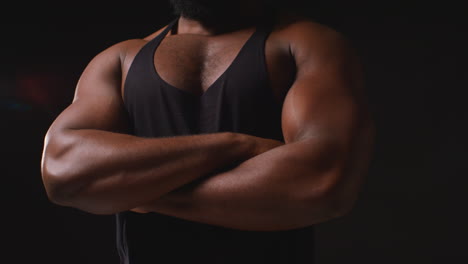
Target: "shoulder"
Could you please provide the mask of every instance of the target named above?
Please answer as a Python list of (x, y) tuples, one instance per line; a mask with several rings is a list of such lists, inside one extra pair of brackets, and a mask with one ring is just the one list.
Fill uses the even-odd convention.
[(143, 36), (139, 38), (128, 39), (112, 44), (99, 52), (93, 58), (88, 64), (87, 68), (95, 68), (95, 67), (112, 69), (113, 72), (118, 73), (124, 78), (125, 78), (127, 72), (134, 59), (140, 50), (150, 41), (165, 28), (164, 27), (157, 30), (149, 36)]
[(350, 39), (343, 33), (328, 25), (317, 22), (311, 18), (289, 13), (284, 13), (278, 16), (278, 22), (274, 30), (277, 39), (283, 42), (288, 48), (290, 53), (294, 58), (297, 61), (316, 58), (316, 59), (329, 57), (339, 55), (346, 56), (346, 55), (354, 52)]
[(128, 70), (135, 57), (138, 53), (144, 46), (158, 35), (165, 29), (167, 25), (158, 29), (149, 35), (141, 37), (142, 38), (132, 39), (126, 40), (116, 44), (115, 46), (119, 49), (121, 54), (122, 70), (125, 74)]
[(289, 40), (292, 44), (306, 40), (310, 41), (314, 41), (317, 43), (322, 43), (338, 41), (346, 41), (348, 36), (329, 25), (324, 24), (314, 20), (313, 18), (303, 16), (292, 13), (280, 13), (277, 18), (277, 22), (275, 28), (275, 32), (280, 33), (285, 40)]
[(126, 40), (116, 44), (114, 45), (120, 50), (121, 62), (121, 63), (124, 69), (126, 65), (130, 63), (131, 63), (136, 55), (141, 49), (144, 45), (146, 45), (149, 41), (143, 38), (141, 39), (132, 39)]
[(310, 17), (289, 12), (278, 13), (277, 20), (277, 24), (279, 28), (291, 34), (300, 34), (305, 32), (315, 34), (333, 34), (344, 35), (336, 29), (328, 25), (319, 22)]
[(140, 38), (136, 38), (124, 40), (113, 44), (102, 51), (99, 54), (114, 56), (118, 54), (122, 59), (122, 62), (128, 58), (132, 58), (141, 48), (155, 37), (165, 29), (166, 26), (159, 28), (155, 31), (149, 35), (145, 36), (141, 36)]
[(90, 65), (94, 64), (96, 65), (112, 67), (116, 73), (118, 72), (123, 79), (132, 62), (136, 55), (141, 49), (148, 41), (142, 38), (143, 39), (129, 39), (115, 43), (103, 50), (94, 57), (90, 63)]
[(138, 49), (142, 47), (147, 42), (143, 39), (129, 39), (127, 40), (121, 41), (113, 44), (105, 48), (95, 55), (91, 62), (99, 62), (107, 64), (110, 63), (117, 65), (118, 64), (123, 65), (127, 59), (129, 55), (130, 55)]

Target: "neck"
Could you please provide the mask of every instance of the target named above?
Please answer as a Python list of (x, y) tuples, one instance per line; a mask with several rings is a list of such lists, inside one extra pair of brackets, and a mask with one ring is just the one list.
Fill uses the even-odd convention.
[(199, 20), (190, 18), (181, 13), (178, 22), (177, 34), (193, 34), (209, 36), (225, 33), (252, 26), (257, 24), (261, 20), (265, 18), (268, 13), (269, 9), (257, 7), (255, 7), (243, 9), (242, 13), (234, 15), (225, 15), (213, 16), (214, 19)]

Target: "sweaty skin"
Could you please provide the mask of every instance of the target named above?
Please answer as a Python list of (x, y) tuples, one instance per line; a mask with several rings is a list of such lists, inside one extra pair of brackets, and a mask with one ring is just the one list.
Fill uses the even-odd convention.
[[(60, 205), (73, 207), (95, 214), (112, 214), (127, 210), (143, 213), (157, 212), (189, 220), (244, 230), (282, 230), (307, 226), (344, 215), (351, 209), (357, 197), (371, 157), (375, 130), (364, 92), (364, 78), (359, 58), (347, 39), (339, 32), (305, 18), (282, 16), (266, 43), (266, 62), (272, 89), (276, 99), (283, 104), (281, 120), (284, 142), (231, 132), (161, 138), (140, 138), (129, 134), (129, 121), (124, 113), (123, 92), (126, 75), (137, 52), (163, 28), (142, 39), (134, 39), (115, 44), (94, 57), (84, 71), (77, 85), (73, 102), (54, 121), (46, 134), (41, 165), (43, 181), (50, 200)], [(243, 27), (233, 31), (218, 33), (194, 21), (181, 17), (176, 34), (168, 34), (155, 53), (154, 64), (163, 79), (174, 86), (196, 94), (204, 92), (228, 66), (255, 28)], [(234, 164), (234, 168), (223, 170)]]

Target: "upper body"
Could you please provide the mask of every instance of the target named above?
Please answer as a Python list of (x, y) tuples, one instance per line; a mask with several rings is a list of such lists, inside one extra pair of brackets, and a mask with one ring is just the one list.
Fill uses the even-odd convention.
[[(352, 65), (341, 65), (346, 67), (348, 77), (355, 78), (347, 82), (354, 82), (356, 92), (363, 92), (363, 85), (355, 83), (362, 80), (361, 65), (349, 40), (341, 33), (327, 26), (314, 21), (309, 18), (287, 13), (278, 13), (275, 27), (269, 36), (265, 47), (267, 68), (269, 73), (271, 89), (279, 103), (283, 103), (287, 93), (297, 77), (312, 77), (312, 71), (331, 71), (332, 70), (320, 67), (334, 59), (336, 64), (346, 62)], [(232, 62), (244, 43), (255, 30), (255, 24), (240, 25), (229, 32), (218, 32), (204, 27), (198, 22), (181, 16), (177, 29), (167, 35), (155, 53), (155, 66), (162, 78), (172, 85), (195, 94), (201, 94), (227, 69)], [(133, 60), (142, 47), (163, 31), (165, 26), (151, 34), (140, 39), (131, 39), (118, 43), (107, 49), (100, 54), (101, 60), (114, 63), (120, 66), (120, 73), (113, 76), (121, 83), (120, 90), (123, 99), (126, 77)], [(238, 17), (239, 22), (244, 18)], [(314, 72), (315, 76), (321, 74)]]
[[(159, 29), (146, 37), (120, 42), (103, 51), (92, 60), (83, 73), (78, 83), (73, 103), (54, 121), (46, 137), (42, 163), (43, 178), (50, 198), (59, 204), (76, 207), (92, 213), (109, 214), (129, 211), (133, 213), (159, 213), (190, 221), (237, 230), (266, 231), (290, 230), (309, 226), (344, 215), (350, 210), (356, 199), (371, 156), (374, 128), (366, 100), (362, 68), (358, 57), (349, 40), (342, 34), (331, 28), (306, 18), (279, 13), (265, 43), (265, 66), (273, 99), (281, 108), (281, 115), (277, 122), (281, 125), (282, 139), (273, 140), (243, 136), (217, 138), (213, 137), (184, 138), (178, 137), (165, 140), (148, 140), (129, 136), (132, 121), (127, 117), (125, 97), (129, 73), (139, 52), (167, 27)], [(227, 11), (211, 13), (205, 10), (207, 6), (219, 8), (214, 1), (171, 0), (181, 13), (177, 26), (166, 35), (155, 52), (152, 65), (166, 83), (195, 96), (206, 93), (231, 64), (246, 41), (255, 31), (257, 23), (269, 15), (261, 12), (263, 1), (259, 0), (236, 21), (235, 14)], [(242, 160), (241, 164), (233, 169), (214, 175), (210, 172), (233, 161)], [(187, 189), (177, 189), (207, 174), (211, 174), (206, 180)], [(239, 7), (247, 1), (235, 1), (230, 8)], [(200, 4), (197, 12), (193, 13), (195, 3)]]

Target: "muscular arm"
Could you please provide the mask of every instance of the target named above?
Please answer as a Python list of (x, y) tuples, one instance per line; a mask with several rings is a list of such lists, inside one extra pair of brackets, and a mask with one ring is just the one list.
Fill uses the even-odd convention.
[(112, 46), (96, 56), (89, 64), (83, 73), (77, 85), (74, 100), (54, 121), (45, 136), (41, 167), (43, 181), (50, 200), (61, 205), (73, 207), (96, 214), (110, 214), (134, 208), (141, 204), (149, 202), (183, 185), (228, 165), (250, 158), (254, 153), (251, 142), (246, 135), (227, 132), (201, 135), (193, 135), (159, 138), (143, 138), (126, 134), (128, 127), (127, 117), (124, 110), (120, 93), (121, 77), (121, 54), (125, 51), (126, 42)]
[(341, 216), (350, 210), (357, 197), (358, 191), (369, 162), (373, 142), (374, 128), (365, 100), (362, 74), (358, 58), (342, 35), (329, 29), (314, 26), (306, 21), (292, 29), (290, 34), (291, 44), (290, 48), (296, 62), (297, 70), (296, 79), (285, 98), (282, 115), (282, 127), (286, 144), (268, 151), (245, 161), (233, 169), (215, 175), (171, 192), (149, 204), (140, 206), (140, 210), (157, 212), (189, 220), (243, 230), (282, 230), (307, 226)]

